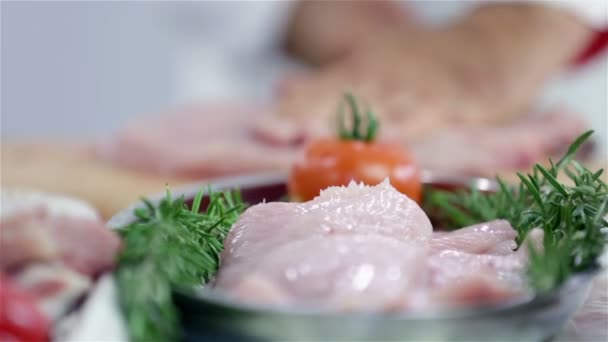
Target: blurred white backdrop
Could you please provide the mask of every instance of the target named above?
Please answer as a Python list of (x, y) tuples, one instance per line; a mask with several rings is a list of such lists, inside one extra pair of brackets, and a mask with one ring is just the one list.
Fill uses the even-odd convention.
[[(108, 134), (134, 116), (161, 112), (183, 102), (225, 99), (264, 99), (270, 96), (273, 83), (283, 71), (293, 67), (292, 63), (278, 53), (277, 46), (280, 33), (290, 6), (289, 2), (261, 1), (137, 2), (84, 1), (64, 2), (20, 2), (2, 1), (0, 54), (1, 68), (1, 132), (3, 138), (46, 136), (94, 137)], [(608, 55), (588, 67), (554, 82), (539, 102), (543, 107), (563, 103), (582, 114), (600, 135), (606, 153), (608, 122)], [(429, 1), (409, 3), (419, 15), (438, 24), (459, 16), (471, 6), (472, 2), (440, 2)]]

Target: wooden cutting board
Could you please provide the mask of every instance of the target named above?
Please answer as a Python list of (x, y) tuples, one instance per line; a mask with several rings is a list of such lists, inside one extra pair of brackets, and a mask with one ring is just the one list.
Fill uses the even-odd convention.
[(102, 216), (107, 219), (121, 209), (133, 203), (143, 196), (159, 193), (164, 191), (166, 185), (175, 186), (185, 182), (175, 179), (145, 175), (134, 171), (116, 168), (108, 163), (97, 159), (90, 146), (65, 142), (29, 142), (25, 143), (1, 143), (1, 184), (2, 188), (8, 187), (57, 193), (68, 195), (88, 201), (99, 210)]
[[(99, 210), (103, 217), (107, 219), (120, 210), (138, 201), (141, 197), (160, 193), (165, 190), (166, 185), (172, 187), (187, 183), (189, 180), (147, 175), (131, 170), (116, 167), (95, 157), (92, 147), (87, 145), (64, 142), (29, 142), (25, 143), (1, 143), (1, 186), (58, 193), (73, 196), (88, 201)], [(518, 179), (514, 172), (510, 171), (499, 174), (507, 181), (514, 182)], [(606, 163), (595, 162), (588, 166), (593, 170), (607, 167)], [(608, 173), (604, 173), (603, 177), (608, 183)]]

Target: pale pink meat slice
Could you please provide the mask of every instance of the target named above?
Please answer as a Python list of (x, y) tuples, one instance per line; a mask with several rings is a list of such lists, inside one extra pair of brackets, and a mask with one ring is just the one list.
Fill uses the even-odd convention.
[[(446, 128), (429, 118), (415, 115), (408, 121), (407, 130), (411, 130), (415, 124), (430, 120), (427, 126), (436, 127), (431, 129), (424, 127), (419, 129), (429, 131), (421, 135), (415, 132), (405, 132), (403, 127), (390, 123), (382, 126), (378, 139), (402, 143), (413, 153), (417, 162), (425, 169), (440, 171), (449, 171), (470, 174), (493, 174), (499, 171), (524, 169), (538, 162), (543, 162), (547, 156), (560, 155), (576, 137), (586, 130), (587, 126), (580, 116), (565, 109), (554, 109), (536, 114), (531, 114), (518, 121), (492, 125), (481, 123), (466, 123), (453, 122)], [(332, 133), (328, 129), (330, 120), (325, 120), (321, 123), (314, 121), (316, 118), (291, 118), (287, 116), (270, 115), (264, 119), (263, 123), (252, 128), (262, 140), (277, 145), (287, 146), (304, 138), (308, 140)], [(583, 155), (588, 152), (590, 144), (581, 150)]]
[(456, 250), (446, 249), (430, 256), (428, 262), (431, 273), (431, 284), (436, 287), (449, 286), (453, 286), (462, 280), (466, 280), (481, 273), (492, 274), (499, 280), (519, 285), (521, 281), (521, 272), (524, 268), (526, 264), (526, 260), (515, 252), (507, 255), (474, 254)]
[(225, 248), (221, 258), (222, 269), (236, 263), (250, 263), (283, 244), (314, 236), (325, 236), (339, 234), (375, 234), (391, 237), (406, 242), (413, 241), (426, 244), (431, 238), (432, 226), (428, 218), (416, 202), (394, 189), (389, 183), (386, 181), (375, 186), (358, 185), (353, 182), (345, 187), (331, 187), (322, 191), (318, 197), (306, 203), (262, 203), (249, 208), (232, 228), (224, 243)]
[(517, 236), (517, 232), (512, 227), (508, 221), (504, 220), (494, 220), (459, 229), (446, 233), (440, 233), (434, 232), (431, 242), (431, 250), (435, 252), (447, 249), (451, 249), (465, 252), (478, 254), (498, 252), (501, 254), (507, 252), (509, 247), (513, 247), (514, 241)]
[[(100, 156), (117, 164), (155, 174), (191, 178), (196, 178), (258, 171), (285, 170), (292, 164), (295, 149), (289, 145), (283, 146), (264, 142), (251, 129), (259, 114), (266, 109), (255, 106), (219, 106), (207, 105), (184, 108), (167, 115), (136, 120), (116, 134), (111, 141), (101, 144), (98, 150)], [(284, 128), (277, 127), (277, 135)]]
[(301, 204), (292, 203), (273, 202), (258, 204), (247, 209), (233, 226), (224, 241), (224, 251), (222, 252), (220, 273), (234, 264), (254, 263), (265, 254), (270, 252), (275, 248), (283, 244), (313, 236), (326, 234), (321, 224), (323, 217), (318, 215), (307, 215)]
[(416, 202), (398, 191), (390, 183), (386, 178), (382, 183), (375, 186), (369, 186), (352, 182), (347, 186), (333, 186), (325, 189), (314, 199), (304, 204), (306, 212), (316, 215), (322, 215), (329, 234), (357, 233), (374, 234), (389, 236), (406, 242), (428, 243), (432, 235), (432, 226), (428, 217)]
[[(547, 156), (560, 155), (574, 139), (586, 130), (586, 125), (580, 118), (566, 111), (554, 110), (541, 115), (528, 117), (518, 122), (499, 126), (489, 126), (485, 125), (473, 126), (453, 125), (448, 129), (441, 130), (420, 140), (412, 141), (409, 145), (418, 163), (427, 169), (472, 174), (487, 174), (492, 172), (516, 169), (523, 169), (531, 166), (535, 163), (544, 161)], [(583, 153), (588, 152), (588, 148), (584, 148)]]
[(331, 311), (392, 311), (419, 310), (493, 303), (529, 294), (524, 271), (528, 261), (527, 246), (531, 243), (542, 252), (542, 230), (532, 230), (521, 248), (515, 250), (516, 232), (507, 221), (497, 220), (468, 227), (448, 233), (433, 233), (429, 219), (415, 202), (397, 191), (387, 181), (375, 186), (364, 186), (353, 182), (345, 187), (331, 187), (322, 191), (315, 199), (305, 203), (262, 203), (248, 209), (237, 222), (227, 237), (214, 287), (235, 299), (248, 304), (287, 307), (308, 307)]
[(428, 292), (430, 304), (428, 306), (432, 308), (446, 308), (469, 307), (488, 305), (494, 305), (508, 300), (513, 298), (522, 297), (526, 295), (521, 286), (513, 286), (500, 281), (493, 273), (480, 273), (471, 275), (450, 286), (445, 286), (432, 289)]
[[(226, 238), (219, 271), (215, 281), (216, 287), (269, 304), (285, 302), (318, 296), (330, 307), (345, 309), (372, 305), (375, 300), (382, 307), (404, 305), (404, 292), (409, 288), (407, 284), (415, 279), (423, 280), (421, 268), (432, 234), (431, 223), (418, 204), (396, 190), (386, 181), (375, 186), (367, 186), (352, 182), (347, 186), (328, 188), (313, 200), (305, 203), (262, 203), (248, 209), (235, 224)], [(396, 288), (386, 293), (386, 298), (368, 300), (358, 292), (349, 290), (348, 279), (356, 278), (351, 272), (364, 272), (360, 277), (369, 277), (365, 273), (374, 272), (374, 284), (386, 283), (386, 288), (397, 287), (396, 282), (388, 282), (387, 272), (400, 279), (399, 295)], [(299, 265), (310, 265), (311, 274), (301, 274), (298, 279), (285, 286), (282, 276)], [(380, 296), (380, 285), (373, 285), (371, 298)], [(320, 283), (328, 286), (319, 291)]]
[(44, 261), (60, 261), (69, 267), (81, 273), (89, 275), (95, 275), (112, 268), (115, 262), (115, 257), (121, 246), (120, 238), (97, 219), (88, 219), (58, 215), (52, 215), (43, 208), (38, 208), (31, 211), (27, 211), (2, 220), (0, 224), (0, 233), (2, 237), (0, 244), (0, 269), (7, 270), (25, 265), (31, 262)]
[(437, 254), (431, 255), (427, 262), (430, 274), (430, 281), (423, 296), (427, 300), (419, 304), (420, 309), (471, 306), (502, 302), (507, 299), (526, 295), (526, 284), (524, 274), (525, 261), (515, 253), (507, 255), (472, 254), (454, 250), (443, 250)]
[[(121, 130), (107, 142), (100, 144), (97, 150), (100, 157), (120, 165), (158, 175), (189, 178), (196, 178), (261, 171), (288, 170), (305, 144), (315, 138), (335, 135), (335, 119), (328, 117), (319, 118), (314, 115), (300, 118), (277, 114), (277, 109), (269, 106), (243, 105), (192, 105), (162, 116), (139, 118)], [(418, 164), (424, 169), (483, 175), (494, 174), (499, 171), (527, 168), (549, 156), (558, 154), (588, 127), (577, 115), (566, 110), (552, 110), (536, 115), (529, 115), (516, 122), (497, 124), (451, 122), (447, 129), (440, 116), (419, 114), (426, 112), (429, 106), (425, 106), (425, 111), (414, 111), (407, 115), (406, 124), (395, 124), (390, 119), (393, 114), (387, 113), (377, 139), (402, 144), (412, 152)], [(395, 115), (403, 122), (404, 113)]]
[(429, 257), (428, 262), (430, 273), (431, 300), (445, 305), (480, 304), (487, 302), (495, 302), (518, 296), (525, 296), (528, 292), (525, 271), (528, 261), (528, 246), (533, 245), (538, 251), (542, 253), (542, 245), (543, 231), (539, 229), (532, 229), (518, 250), (502, 254), (476, 254), (455, 250), (446, 249), (435, 253)]
[(424, 245), (401, 241), (397, 239), (380, 235), (353, 235), (342, 235), (318, 236), (285, 244), (275, 249), (257, 262), (251, 268), (238, 265), (222, 270), (216, 280), (216, 287), (221, 288), (235, 298), (245, 302), (267, 305), (291, 305), (301, 307), (311, 307), (339, 311), (362, 310), (368, 311), (381, 310), (398, 310), (407, 305), (410, 298), (410, 291), (424, 284), (426, 250)]

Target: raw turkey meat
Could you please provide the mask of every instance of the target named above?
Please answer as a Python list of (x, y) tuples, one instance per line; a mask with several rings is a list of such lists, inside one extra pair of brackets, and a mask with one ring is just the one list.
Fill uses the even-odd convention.
[(120, 247), (120, 238), (97, 220), (76, 218), (63, 215), (55, 216), (51, 214), (42, 206), (31, 211), (17, 214), (3, 220), (0, 224), (0, 231), (2, 235), (0, 269), (8, 270), (25, 265), (31, 262), (59, 260), (74, 270), (87, 275), (96, 275), (111, 268), (114, 263), (114, 258)]
[[(394, 285), (394, 277), (401, 278), (415, 271), (424, 259), (432, 233), (431, 223), (420, 207), (412, 200), (397, 191), (386, 181), (373, 187), (352, 183), (347, 187), (329, 187), (313, 200), (305, 203), (262, 203), (248, 209), (234, 226), (225, 241), (225, 248), (221, 258), (221, 266), (214, 286), (236, 292), (238, 297), (260, 290), (264, 295), (251, 297), (271, 303), (281, 303), (308, 298), (318, 303), (329, 303), (338, 308), (387, 307), (406, 299), (404, 289), (382, 293), (379, 287)], [(407, 288), (402, 278), (401, 285)], [(362, 291), (370, 296), (361, 296)]]
[(331, 187), (322, 191), (318, 197), (306, 203), (283, 203), (279, 202), (258, 204), (249, 208), (232, 228), (225, 241), (225, 250), (222, 256), (222, 266), (228, 266), (234, 263), (245, 263), (283, 244), (310, 237), (343, 234), (377, 234), (405, 241), (427, 241), (431, 239), (432, 226), (426, 215), (415, 202), (397, 191), (387, 181), (375, 187), (368, 187), (351, 183), (347, 188), (339, 187)]
[[(229, 290), (240, 299), (286, 305), (299, 303), (311, 307), (329, 308), (335, 310), (391, 310), (403, 307), (409, 298), (408, 293), (422, 285), (425, 280), (418, 277), (424, 267), (425, 249), (417, 246), (413, 242), (406, 243), (393, 238), (376, 235), (345, 234), (337, 235), (317, 236), (284, 244), (268, 253), (256, 262), (253, 273), (233, 267), (233, 271), (224, 272), (219, 278), (217, 285)], [(259, 296), (259, 289), (263, 289), (263, 295)]]
[[(194, 178), (208, 177), (266, 170), (286, 169), (292, 163), (294, 147), (289, 144), (281, 146), (259, 140), (252, 128), (258, 111), (267, 111), (263, 108), (240, 106), (209, 106), (197, 107), (193, 106), (179, 110), (171, 115), (136, 120), (119, 132), (109, 141), (100, 145), (98, 151), (100, 156), (117, 164), (154, 174)], [(286, 128), (278, 127), (277, 132)]]
[[(500, 126), (473, 126), (453, 125), (423, 139), (410, 142), (411, 148), (418, 163), (428, 170), (449, 171), (462, 174), (489, 174), (496, 170), (518, 170), (525, 169), (537, 163), (544, 162), (547, 156), (561, 156), (570, 143), (586, 130), (585, 123), (567, 111), (553, 110), (537, 116), (531, 116), (518, 122)], [(580, 151), (580, 157), (585, 157), (591, 151), (592, 145), (587, 143)]]
[[(357, 185), (353, 182), (345, 187), (329, 187), (313, 200), (303, 203), (262, 203), (249, 208), (235, 224), (226, 239), (218, 273), (214, 281), (215, 288), (240, 301), (258, 305), (283, 306), (294, 305), (332, 311), (383, 311), (433, 309), (456, 305), (478, 305), (526, 295), (527, 291), (524, 272), (527, 261), (526, 248), (515, 251), (516, 231), (503, 219), (467, 227), (451, 232), (433, 232), (429, 219), (418, 205), (406, 196), (395, 190), (387, 180), (376, 186)], [(542, 240), (542, 232), (532, 231), (528, 236), (537, 246)]]
[[(497, 302), (527, 294), (525, 272), (528, 257), (527, 248), (521, 248), (514, 252), (517, 245), (514, 239), (518, 235), (506, 220), (498, 220), (459, 229), (452, 232), (434, 237), (432, 241), (433, 249), (427, 260), (430, 276), (428, 285), (431, 290), (427, 293), (430, 302), (437, 302), (450, 305), (479, 304)], [(543, 230), (534, 228), (528, 235), (521, 246), (533, 245), (538, 251), (542, 251)]]
[(509, 277), (514, 276), (519, 276), (518, 272), (524, 270), (526, 259), (511, 255), (473, 254), (456, 250), (451, 250), (447, 249), (430, 256), (428, 262), (431, 273), (431, 284), (439, 286), (448, 286), (452, 287), (460, 281), (481, 274), (485, 274), (494, 273), (500, 280), (510, 280)]
[[(226, 106), (208, 107), (202, 106), (189, 108), (170, 115), (135, 121), (119, 132), (110, 140), (100, 144), (97, 150), (100, 157), (113, 163), (157, 175), (196, 179), (231, 174), (242, 174), (259, 171), (288, 170), (303, 147), (313, 139), (335, 134), (332, 124), (334, 120), (329, 118), (320, 121), (314, 117), (298, 119), (276, 115), (271, 108), (258, 109), (244, 106), (230, 107)], [(427, 133), (405, 132), (403, 127), (386, 120), (381, 124), (378, 139), (400, 143), (412, 151), (418, 164), (425, 169), (480, 175), (494, 174), (499, 171), (524, 169), (551, 156), (561, 153), (572, 141), (586, 129), (586, 124), (577, 116), (567, 111), (553, 110), (537, 115), (532, 115), (519, 121), (497, 125), (451, 123), (446, 127), (437, 124), (435, 118), (416, 116), (407, 122), (407, 130), (422, 131)]]
[[(52, 335), (56, 327), (61, 324), (66, 314), (73, 313), (100, 274), (113, 268), (116, 256), (121, 246), (121, 239), (103, 224), (97, 212), (87, 203), (79, 200), (58, 195), (12, 189), (2, 189), (2, 209), (0, 213), (0, 272), (0, 296), (11, 295), (10, 290), (3, 286), (9, 283), (18, 292), (27, 296), (29, 304), (41, 315), (53, 325), (48, 333)], [(16, 297), (6, 317), (20, 317), (25, 320), (22, 304)], [(0, 336), (4, 333), (4, 327), (0, 327)]]
[[(566, 110), (552, 110), (527, 116), (518, 121), (494, 125), (451, 122), (450, 125), (444, 126), (431, 122), (427, 123), (434, 128), (424, 134), (412, 133), (408, 134), (398, 125), (393, 124), (390, 120), (381, 125), (379, 139), (399, 142), (411, 150), (418, 164), (424, 169), (477, 175), (484, 174), (493, 175), (497, 171), (525, 169), (539, 162), (543, 162), (547, 156), (561, 155), (573, 140), (585, 131), (587, 126), (577, 115)], [(309, 139), (332, 134), (328, 119), (319, 123), (312, 119), (300, 122), (293, 119), (275, 116), (266, 119), (265, 124), (255, 127), (258, 136), (263, 136), (265, 141), (272, 141), (275, 145), (280, 144), (287, 145), (302, 137)], [(430, 118), (414, 117), (415, 124), (408, 124), (408, 129), (421, 125)], [(581, 157), (585, 157), (591, 151), (592, 145), (588, 144), (581, 151)], [(284, 129), (274, 129), (281, 126)]]

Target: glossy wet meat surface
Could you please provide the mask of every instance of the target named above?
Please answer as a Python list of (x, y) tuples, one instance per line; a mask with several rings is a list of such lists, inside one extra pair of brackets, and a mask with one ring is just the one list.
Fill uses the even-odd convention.
[[(467, 305), (472, 306), (498, 302), (527, 294), (524, 271), (527, 261), (526, 249), (516, 250), (516, 232), (507, 221), (499, 220), (479, 224), (450, 232), (434, 232), (427, 216), (416, 203), (385, 182), (376, 186), (365, 186), (352, 183), (346, 187), (330, 187), (313, 200), (305, 203), (262, 203), (249, 208), (234, 226), (226, 240), (219, 271), (214, 282), (215, 288), (240, 301), (257, 305), (280, 307), (300, 307), (331, 311), (391, 311), (428, 310)], [(538, 242), (542, 241), (542, 233), (535, 232), (529, 236)]]

